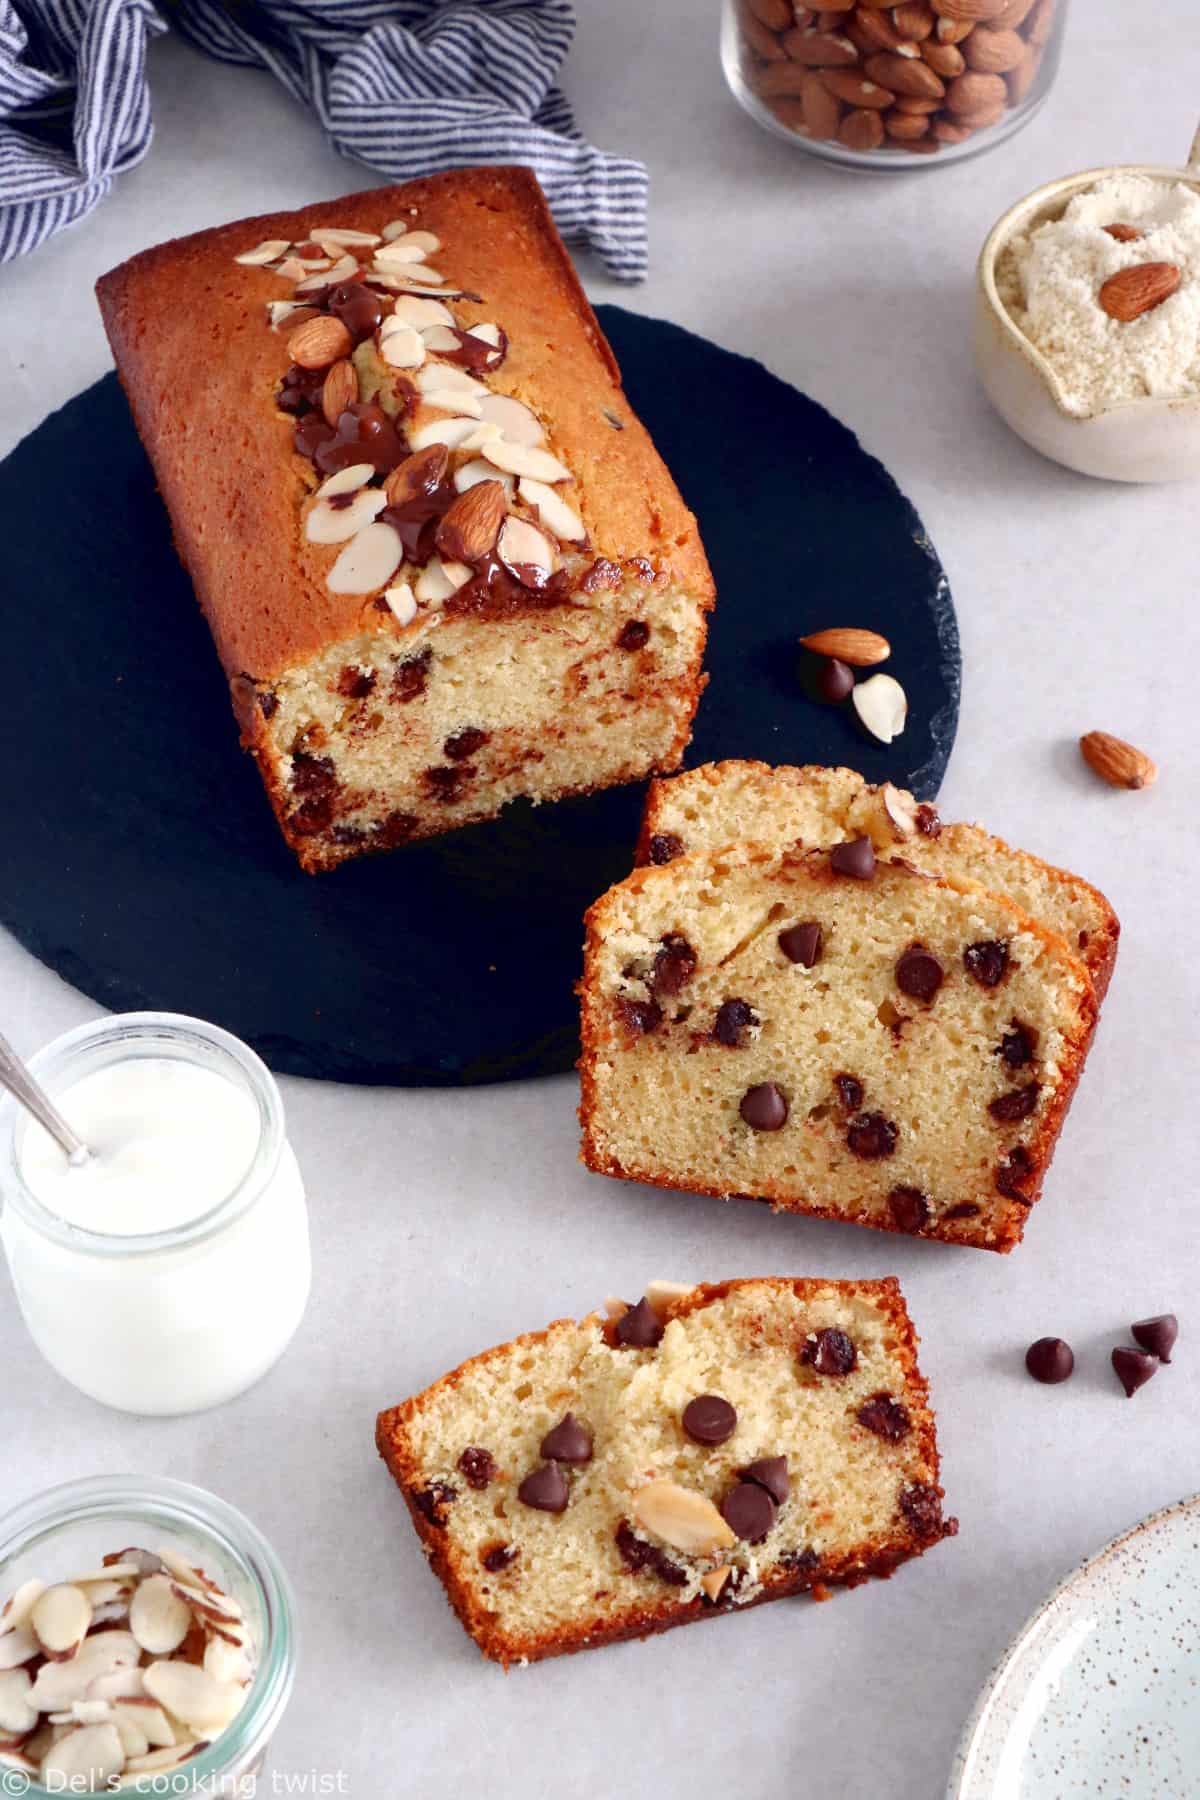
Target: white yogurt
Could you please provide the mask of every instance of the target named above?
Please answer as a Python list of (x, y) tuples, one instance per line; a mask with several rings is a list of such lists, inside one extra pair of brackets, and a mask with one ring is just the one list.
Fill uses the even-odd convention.
[(38, 1347), (59, 1373), (94, 1398), (132, 1413), (185, 1413), (219, 1404), (249, 1387), (279, 1358), (301, 1320), (311, 1280), (307, 1212), (298, 1166), (283, 1133), (282, 1105), (271, 1075), (245, 1046), (212, 1026), (167, 1015), (126, 1015), (69, 1035), (33, 1061), (59, 1108), (94, 1153), (88, 1165), (74, 1169), (38, 1124), (8, 1116), (9, 1175), (0, 1227), (22, 1313)]

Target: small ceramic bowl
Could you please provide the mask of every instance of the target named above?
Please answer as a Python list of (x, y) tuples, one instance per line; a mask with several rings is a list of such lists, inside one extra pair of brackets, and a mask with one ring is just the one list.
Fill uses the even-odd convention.
[(1011, 209), (996, 224), (985, 242), (978, 265), (975, 337), (976, 364), (986, 394), (1010, 427), (1036, 450), (1071, 469), (1103, 479), (1131, 482), (1163, 482), (1200, 477), (1200, 396), (1139, 398), (1084, 413), (1069, 408), (1054, 370), (1013, 321), (997, 292), (996, 269), (1002, 250), (1014, 234), (1060, 214), (1075, 195), (1110, 177), (1135, 176), (1200, 188), (1200, 132), (1187, 169), (1150, 165), (1124, 165), (1090, 170), (1040, 187)]

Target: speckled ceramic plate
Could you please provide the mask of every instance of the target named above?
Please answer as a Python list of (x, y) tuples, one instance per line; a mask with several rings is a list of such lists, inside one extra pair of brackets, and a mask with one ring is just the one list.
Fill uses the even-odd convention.
[(1107, 1545), (1055, 1590), (1026, 1625), (989, 1679), (965, 1729), (947, 1791), (947, 1800), (1161, 1800), (1181, 1800), (1200, 1791), (1200, 1495), (1152, 1515)]

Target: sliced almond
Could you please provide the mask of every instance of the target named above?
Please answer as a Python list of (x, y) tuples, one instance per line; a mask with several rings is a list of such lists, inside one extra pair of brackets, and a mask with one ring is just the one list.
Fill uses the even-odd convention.
[(470, 417), (458, 416), (434, 419), (418, 427), (409, 433), (409, 443), (413, 450), (424, 449), (435, 443), (441, 443), (452, 449), (462, 446), (475, 434), (480, 421)]
[(14, 1668), (0, 1673), (0, 1737), (8, 1739), (25, 1737), (35, 1729), (40, 1715), (29, 1699), (33, 1681), (25, 1668)]
[(136, 1726), (146, 1738), (149, 1745), (156, 1747), (170, 1747), (177, 1743), (177, 1735), (165, 1711), (157, 1700), (148, 1695), (129, 1697), (115, 1701), (112, 1708), (115, 1720), (127, 1719)]
[(501, 481), (510, 500), (516, 492), (516, 482), (514, 477), (496, 469), (480, 457), (460, 465), (454, 472), (453, 479), (454, 486), (461, 493), (477, 483), (489, 481)]
[(435, 540), (438, 551), (444, 559), (470, 564), (481, 562), (496, 545), (507, 508), (507, 497), (502, 484), (498, 481), (473, 485), (454, 500), (438, 523)]
[(252, 1672), (250, 1660), (244, 1648), (239, 1644), (231, 1643), (220, 1634), (214, 1633), (207, 1644), (202, 1665), (206, 1673), (219, 1683), (246, 1683), (250, 1678)]
[(464, 370), (444, 363), (435, 363), (424, 367), (415, 379), (418, 391), (427, 396), (434, 390), (440, 390), (456, 392), (465, 398), (479, 399), (489, 394), (486, 385)]
[(446, 277), (440, 271), (425, 262), (409, 262), (401, 269), (387, 269), (382, 278), (388, 281), (397, 280), (407, 283), (413, 283), (421, 287), (428, 286), (445, 286)]
[(93, 1605), (92, 1624), (93, 1630), (115, 1624), (127, 1624), (131, 1596), (125, 1596)]
[(150, 1576), (143, 1580), (133, 1598), (130, 1608), (130, 1631), (143, 1650), (154, 1656), (171, 1654), (184, 1640), (192, 1623), (192, 1612), (188, 1603), (181, 1597), (177, 1584), (166, 1574)]
[(345, 545), (326, 577), (326, 584), (331, 593), (370, 594), (382, 589), (390, 580), (402, 560), (403, 549), (399, 535), (390, 525), (376, 521), (365, 526)]
[(401, 625), (407, 625), (417, 616), (418, 605), (411, 585), (407, 581), (385, 588), (384, 598), (393, 615)]
[(537, 512), (540, 522), (562, 542), (578, 542), (586, 537), (585, 527), (579, 516), (552, 487), (529, 477), (524, 477), (519, 481), (518, 491), (521, 498)]
[(234, 261), (239, 264), (251, 266), (260, 266), (276, 260), (287, 252), (290, 246), (288, 240), (264, 240), (252, 249), (235, 257)]
[(878, 633), (860, 628), (830, 628), (800, 637), (800, 645), (815, 654), (833, 658), (857, 667), (871, 666), (887, 660), (891, 653), (891, 647), (888, 641)]
[(150, 1748), (149, 1740), (137, 1724), (126, 1717), (116, 1717), (113, 1721), (121, 1741), (122, 1749), (127, 1761), (131, 1758), (147, 1754)]
[(354, 345), (349, 332), (341, 320), (331, 315), (320, 315), (304, 322), (287, 339), (287, 349), (292, 361), (307, 369), (322, 369), (349, 355)]
[(102, 1699), (110, 1701), (141, 1696), (145, 1693), (141, 1668), (137, 1666), (127, 1666), (97, 1676), (89, 1682), (84, 1697), (90, 1699)]
[(381, 358), (390, 366), (408, 369), (419, 369), (425, 360), (426, 346), (421, 335), (414, 327), (402, 324), (381, 337), (379, 346)]
[(408, 223), (403, 220), (394, 220), (384, 226), (381, 233), (382, 239), (387, 242), (393, 241), (408, 230)]
[(358, 400), (359, 395), (357, 371), (349, 358), (343, 358), (332, 364), (326, 373), (321, 392), (322, 411), (327, 423), (336, 428), (340, 415)]
[(1161, 261), (1133, 265), (1114, 274), (1099, 289), (1098, 304), (1108, 316), (1121, 323), (1130, 323), (1165, 303), (1180, 287), (1182, 278), (1180, 269), (1172, 263)]
[(346, 256), (341, 258), (328, 269), (316, 275), (307, 275), (305, 279), (298, 281), (293, 294), (298, 297), (310, 294), (318, 294), (331, 287), (353, 278), (360, 272), (357, 260), (352, 256)]
[(109, 1702), (103, 1699), (90, 1699), (86, 1698), (73, 1702), (70, 1716), (74, 1722), (81, 1724), (97, 1724), (113, 1721), (113, 1710)]
[(538, 481), (552, 483), (571, 479), (571, 472), (556, 458), (546, 451), (511, 442), (502, 438), (482, 446), (484, 456), (498, 468), (519, 476), (528, 476)]
[(408, 265), (423, 262), (426, 257), (426, 250), (414, 241), (414, 235), (383, 245), (374, 252), (374, 267), (390, 272), (404, 268)]
[(287, 256), (272, 266), (272, 272), (284, 279), (297, 283), (310, 276), (311, 272), (307, 264), (295, 256)]
[(10, 1769), (31, 1779), (39, 1774), (39, 1763), (18, 1749), (0, 1744), (0, 1770)]
[(202, 1741), (192, 1740), (172, 1748), (162, 1748), (149, 1751), (146, 1755), (130, 1758), (125, 1773), (114, 1785), (119, 1790), (140, 1785), (148, 1775), (162, 1776), (180, 1767), (204, 1746)]
[(456, 563), (444, 563), (440, 557), (434, 555), (419, 573), (415, 586), (416, 598), (423, 604), (437, 606), (452, 595), (471, 578), (473, 572), (468, 565)]
[(333, 500), (317, 500), (307, 513), (305, 520), (305, 536), (308, 542), (323, 544), (345, 543), (372, 522), (388, 503), (384, 489), (366, 486), (349, 496), (335, 496)]
[(45, 1588), (45, 1583), (32, 1577), (19, 1585), (0, 1610), (0, 1633), (4, 1633), (26, 1624), (35, 1603)]
[(1153, 784), (1158, 778), (1158, 768), (1149, 756), (1135, 746), (1108, 733), (1093, 730), (1080, 738), (1080, 751), (1089, 767), (1109, 785), (1129, 790), (1140, 790)]
[(653, 1280), (646, 1286), (645, 1297), (654, 1312), (661, 1318), (666, 1316), (673, 1301), (691, 1294), (694, 1290), (696, 1284), (682, 1284), (664, 1280)]
[(615, 1321), (623, 1317), (630, 1309), (630, 1304), (625, 1300), (617, 1296), (607, 1296), (603, 1302), (603, 1309), (607, 1318), (611, 1321)]
[(43, 1785), (59, 1793), (92, 1793), (101, 1791), (125, 1769), (125, 1754), (115, 1724), (107, 1723), (81, 1727), (69, 1732), (56, 1743), (42, 1760), (41, 1779)]
[(431, 354), (456, 353), (460, 348), (460, 340), (455, 329), (441, 324), (424, 327), (421, 332), (425, 348)]
[(353, 228), (335, 228), (321, 227), (311, 231), (307, 240), (336, 252), (351, 247), (363, 246), (370, 247), (381, 242), (381, 234)]
[(203, 1669), (183, 1662), (169, 1660), (154, 1663), (146, 1670), (144, 1678), (147, 1691), (164, 1709), (198, 1732), (223, 1730), (244, 1704), (245, 1694), (239, 1684), (217, 1681)]
[(30, 1625), (45, 1655), (52, 1661), (64, 1661), (75, 1655), (88, 1631), (92, 1616), (92, 1609), (85, 1590), (68, 1583), (59, 1583), (45, 1589), (34, 1604), (30, 1616)]
[[(497, 548), (501, 560), (511, 569), (530, 567), (550, 572), (554, 570), (556, 563), (554, 547), (541, 531), (524, 520), (510, 516), (506, 520), (500, 533)], [(475, 489), (471, 492), (479, 492), (483, 489)]]
[(636, 1522), (672, 1547), (690, 1555), (706, 1555), (731, 1546), (736, 1542), (735, 1535), (712, 1502), (705, 1496), (669, 1480), (659, 1479), (650, 1482), (636, 1493), (632, 1508)]
[(392, 317), (422, 330), (435, 326), (452, 327), (455, 323), (453, 315), (442, 302), (429, 297), (413, 295), (401, 295), (396, 299)]
[(91, 1691), (91, 1684), (100, 1677), (137, 1664), (141, 1653), (140, 1647), (129, 1632), (119, 1629), (105, 1631), (85, 1640), (74, 1657), (67, 1661), (47, 1661), (37, 1672), (31, 1693), (31, 1703), (41, 1712), (49, 1713), (71, 1707), (76, 1699), (104, 1697)]
[(732, 1573), (732, 1567), (725, 1565), (709, 1571), (702, 1576), (700, 1585), (711, 1600), (715, 1602), (719, 1597)]
[(917, 816), (917, 803), (913, 795), (906, 790), (902, 790), (889, 783), (884, 783), (881, 791), (886, 814), (898, 841), (905, 841), (915, 835)]
[(890, 743), (904, 730), (907, 714), (907, 699), (901, 684), (888, 674), (877, 674), (856, 685), (851, 696), (856, 713), (867, 730), (883, 743)]
[[(432, 387), (422, 395), (423, 405), (460, 417), (469, 415), (477, 419), (481, 418), (479, 397), (453, 387)], [(443, 371), (447, 365), (439, 364), (436, 368)]]
[(406, 244), (415, 245), (428, 254), (436, 254), (442, 247), (442, 241), (432, 232), (418, 229), (407, 233), (405, 237)]
[[(336, 495), (350, 493), (366, 485), (375, 473), (374, 465), (370, 463), (359, 463), (334, 472), (316, 491), (316, 498), (323, 499)], [(191, 1571), (186, 1575), (180, 1575), (178, 1569), (172, 1569), (176, 1577), (193, 1585), (197, 1584), (195, 1572)]]
[(496, 424), (507, 442), (534, 448), (544, 443), (545, 431), (533, 411), (522, 402), (506, 395), (489, 394), (482, 404), (482, 416), (485, 421)]

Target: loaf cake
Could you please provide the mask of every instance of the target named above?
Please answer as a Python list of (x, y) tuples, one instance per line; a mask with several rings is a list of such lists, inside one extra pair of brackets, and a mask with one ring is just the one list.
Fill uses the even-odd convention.
[(636, 860), (660, 865), (691, 850), (749, 841), (818, 848), (867, 834), (880, 854), (900, 855), (924, 871), (968, 878), (1004, 896), (1063, 939), (1089, 969), (1099, 1000), (1107, 990), (1117, 953), (1120, 923), (1104, 895), (1080, 878), (1010, 846), (973, 824), (942, 822), (936, 808), (889, 784), (871, 786), (857, 773), (844, 768), (771, 766), (756, 761), (727, 761), (692, 769), (671, 780), (651, 782)]
[(904, 859), (879, 860), (866, 835), (817, 852), (749, 844), (699, 851), (637, 870), (588, 912), (582, 997), (581, 1113), (584, 1162), (598, 1172), (700, 1193), (765, 1199), (775, 1207), (1005, 1251), (1020, 1241), (1084, 1060), (1097, 1012), (1093, 980), (1061, 940), (1006, 899), (958, 876), (926, 874)]
[(916, 1360), (916, 1338), (895, 1280), (850, 1282), (756, 1279), (685, 1288), (658, 1283), (634, 1305), (611, 1301), (608, 1315), (561, 1321), (473, 1358), (414, 1398), (379, 1415), (376, 1444), (401, 1489), (427, 1555), (463, 1625), (486, 1655), (508, 1666), (636, 1636), (803, 1591), (823, 1599), (829, 1586), (883, 1577), (958, 1528), (943, 1516), (934, 1420)]
[(492, 816), (518, 795), (540, 803), (678, 766), (699, 694), (711, 579), (693, 519), (623, 394), (618, 369), (529, 170), (490, 168), (454, 172), (214, 229), (146, 251), (100, 279), (97, 292), (116, 363), (229, 682), (244, 743), (256, 758), (285, 838), (308, 871)]

